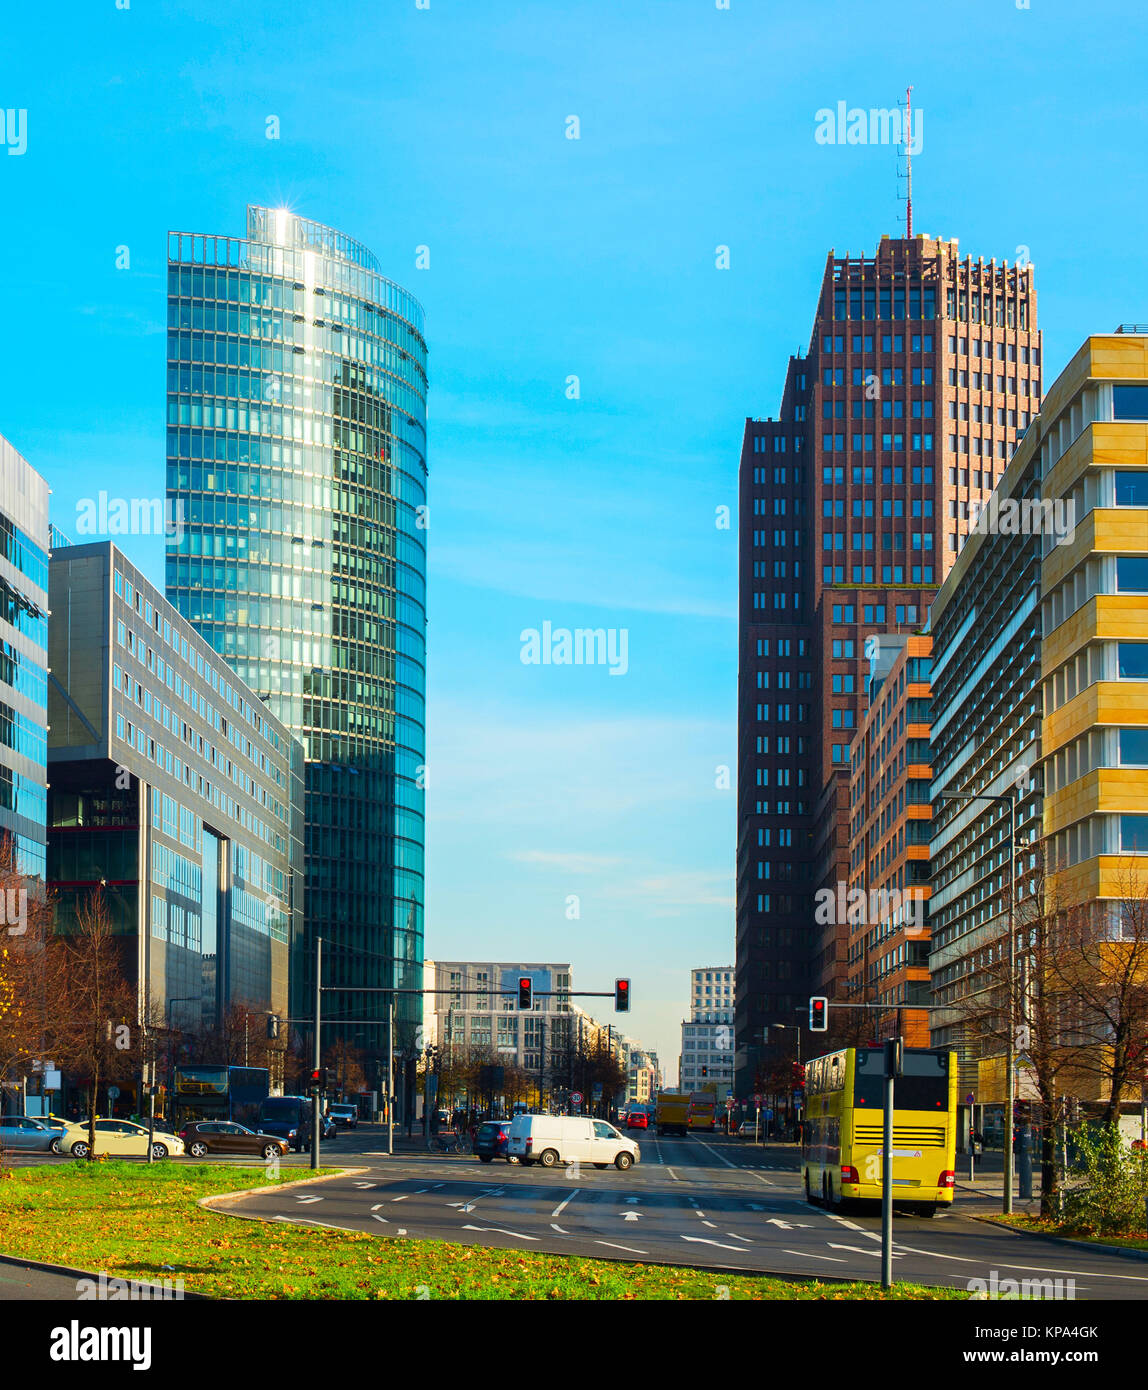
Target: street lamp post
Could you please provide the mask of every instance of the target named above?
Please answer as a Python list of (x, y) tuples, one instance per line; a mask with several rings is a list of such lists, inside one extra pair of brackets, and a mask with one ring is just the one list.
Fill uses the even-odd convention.
[(1004, 1167), (1002, 1211), (1006, 1216), (1013, 1212), (1014, 1157), (1013, 1148), (1013, 1114), (1016, 1062), (1016, 953), (1015, 930), (1015, 865), (1016, 805), (1018, 788), (1014, 787), (1009, 793), (987, 794), (971, 794), (959, 792), (940, 792), (940, 799), (956, 801), (988, 801), (1007, 804), (1008, 810), (1008, 887), (1007, 910), (1008, 943), (1007, 960), (1007, 1029), (1005, 1059)]

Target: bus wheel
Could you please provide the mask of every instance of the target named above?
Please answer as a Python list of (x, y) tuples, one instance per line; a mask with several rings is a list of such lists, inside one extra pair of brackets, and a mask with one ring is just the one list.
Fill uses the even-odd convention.
[(812, 1205), (818, 1204), (818, 1200), (813, 1196), (810, 1186), (809, 1173), (807, 1169), (804, 1172), (804, 1193), (806, 1202)]
[(833, 1200), (832, 1180), (829, 1174), (823, 1174), (823, 1200), (825, 1207), (829, 1210), (837, 1210), (837, 1203)]

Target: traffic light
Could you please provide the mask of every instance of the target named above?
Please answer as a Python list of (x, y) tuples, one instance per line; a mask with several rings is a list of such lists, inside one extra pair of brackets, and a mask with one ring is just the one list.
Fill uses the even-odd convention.
[(532, 979), (528, 977), (520, 977), (518, 981), (518, 1007), (522, 1010), (530, 1010), (532, 1006)]
[(630, 1008), (630, 981), (628, 977), (621, 979), (616, 979), (615, 988), (615, 1012), (628, 1012)]
[(794, 1089), (803, 1089), (805, 1082), (805, 1065), (794, 1061), (792, 1065), (792, 1084)]
[(278, 1039), (279, 1035), (279, 1019), (278, 1015), (270, 1014), (267, 1019), (267, 1039), (273, 1041)]
[(828, 997), (810, 997), (809, 1006), (809, 1032), (827, 1032), (828, 1014)]
[(708, 1068), (706, 1065), (702, 1065), (700, 1071), (701, 1076), (704, 1078), (708, 1076)]
[(311, 1075), (311, 1088), (320, 1092), (327, 1090), (328, 1076), (328, 1070), (325, 1068), (317, 1068), (312, 1070)]

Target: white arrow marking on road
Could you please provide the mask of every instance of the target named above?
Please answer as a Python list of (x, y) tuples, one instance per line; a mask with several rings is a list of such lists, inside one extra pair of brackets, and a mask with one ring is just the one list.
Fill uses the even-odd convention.
[(624, 1199), (627, 1204), (636, 1204), (641, 1200), (637, 1197), (630, 1196)]
[(488, 1228), (480, 1227), (468, 1224), (461, 1229), (483, 1232), (491, 1232), (504, 1234), (517, 1238), (532, 1241), (537, 1241), (536, 1237), (500, 1228)]
[(353, 1184), (357, 1189), (368, 1189), (374, 1186), (373, 1182), (365, 1181), (358, 1181)]
[(804, 1258), (812, 1258), (831, 1262), (844, 1263), (847, 1262), (838, 1257), (829, 1257), (818, 1255), (805, 1251), (786, 1250), (782, 1252)]
[(771, 1218), (767, 1220), (766, 1224), (772, 1224), (778, 1227), (778, 1228), (787, 1230), (792, 1228), (791, 1224), (779, 1218)]
[(686, 1241), (696, 1243), (704, 1243), (728, 1250), (743, 1251), (745, 1247), (737, 1246), (727, 1245), (712, 1239), (686, 1236), (680, 1237)]
[(322, 1196), (312, 1195), (297, 1195), (296, 1200), (301, 1203), (314, 1203), (323, 1200)]
[(649, 1253), (638, 1249), (602, 1240), (596, 1240), (595, 1243), (612, 1248), (643, 1255)]
[(639, 1220), (639, 1214), (635, 1212), (628, 1212), (624, 1214), (622, 1219), (627, 1222)]

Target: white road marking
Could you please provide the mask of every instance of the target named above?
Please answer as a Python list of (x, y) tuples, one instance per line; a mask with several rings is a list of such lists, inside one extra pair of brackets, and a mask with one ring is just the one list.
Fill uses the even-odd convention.
[(748, 1243), (753, 1243), (750, 1239), (733, 1232), (726, 1232), (727, 1235), (734, 1239), (744, 1240)]
[(716, 1229), (716, 1224), (707, 1220), (703, 1220), (703, 1224), (712, 1229)]
[(307, 1224), (320, 1227), (345, 1231), (351, 1229), (331, 1223), (322, 1222), (315, 1220), (281, 1215), (277, 1215), (271, 1219), (278, 1221), (294, 1224)]
[(374, 1213), (372, 1218), (384, 1224), (390, 1224), (386, 1217), (385, 1218)]
[(375, 1184), (369, 1181), (356, 1181), (353, 1185), (357, 1188), (363, 1190), (372, 1188)]
[(400, 1236), (405, 1236), (409, 1232), (404, 1228), (398, 1228), (396, 1234)]
[(569, 1203), (578, 1195), (579, 1189), (575, 1189), (552, 1211), (552, 1217), (558, 1216)]
[(315, 1203), (323, 1200), (323, 1196), (313, 1195), (300, 1195), (295, 1196), (297, 1201), (304, 1204)]
[(461, 1229), (482, 1232), (492, 1232), (504, 1234), (525, 1240), (536, 1241), (536, 1237), (500, 1228), (486, 1228), (467, 1224)]
[(408, 1200), (410, 1194), (405, 1194), (390, 1199), (394, 1202), (400, 1202), (404, 1200)]
[(552, 1222), (551, 1225), (552, 1229), (562, 1234), (569, 1234), (565, 1230), (555, 1223)]
[(416, 1195), (423, 1195), (431, 1189), (421, 1189), (416, 1191)]
[(640, 1198), (631, 1196), (624, 1199), (627, 1204), (635, 1204), (640, 1202)]
[(640, 1214), (635, 1212), (628, 1212), (624, 1214), (622, 1219), (627, 1222), (640, 1220), (639, 1219)]
[(633, 1247), (629, 1247), (602, 1240), (596, 1240), (595, 1243), (611, 1248), (644, 1255), (649, 1253)]
[(745, 1247), (737, 1246), (727, 1245), (712, 1239), (686, 1236), (680, 1237), (686, 1241), (696, 1243), (705, 1243), (720, 1248), (742, 1252)]
[(681, 1180), (671, 1167), (667, 1166), (667, 1172), (671, 1179), (677, 1181)]
[[(834, 1248), (843, 1249), (856, 1253), (868, 1255), (877, 1258), (881, 1258), (882, 1252), (876, 1249), (839, 1244), (832, 1242), (827, 1242), (829, 1248)], [(892, 1255), (894, 1259), (903, 1257), (898, 1252), (894, 1251)]]
[(830, 1257), (817, 1255), (807, 1251), (786, 1250), (782, 1252), (804, 1258), (810, 1258), (832, 1262), (845, 1263), (844, 1259), (837, 1257)]

